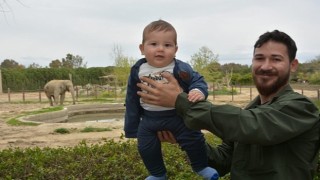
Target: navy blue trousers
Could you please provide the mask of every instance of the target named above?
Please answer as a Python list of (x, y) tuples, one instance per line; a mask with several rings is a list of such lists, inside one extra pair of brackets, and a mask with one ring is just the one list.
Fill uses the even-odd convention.
[(163, 159), (162, 154), (161, 147), (161, 143), (157, 136), (157, 132), (162, 130), (171, 131), (175, 137), (182, 150), (186, 151), (192, 167), (193, 171), (197, 172), (208, 166), (207, 159), (206, 149), (205, 144), (205, 140), (203, 134), (199, 131), (192, 130), (186, 127), (182, 119), (176, 115), (176, 110), (162, 111), (145, 111), (141, 121), (139, 125), (138, 132), (138, 149), (141, 157), (147, 169), (151, 175), (156, 176), (161, 176), (165, 174), (166, 170)]

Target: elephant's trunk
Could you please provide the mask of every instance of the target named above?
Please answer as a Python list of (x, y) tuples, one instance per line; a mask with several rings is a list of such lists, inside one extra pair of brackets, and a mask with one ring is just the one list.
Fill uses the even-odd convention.
[(73, 87), (72, 86), (69, 90), (72, 96), (73, 102), (74, 105), (75, 103), (75, 92)]

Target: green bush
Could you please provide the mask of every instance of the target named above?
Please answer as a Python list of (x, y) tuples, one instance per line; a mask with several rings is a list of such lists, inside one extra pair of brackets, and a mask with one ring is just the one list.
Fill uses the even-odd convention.
[[(22, 149), (18, 148), (12, 149), (7, 149), (0, 151), (0, 177), (7, 179), (105, 179), (109, 180), (138, 179), (144, 179), (148, 174), (138, 153), (136, 141), (132, 140), (123, 142), (116, 142), (112, 140), (108, 140), (101, 144), (88, 146), (85, 141), (74, 147), (54, 148), (30, 148)], [(191, 167), (187, 162), (185, 153), (176, 145), (165, 143), (163, 145), (163, 154), (168, 171), (168, 176), (173, 179), (202, 179), (191, 171)]]
[[(88, 179), (125, 180), (144, 179), (148, 174), (145, 168), (137, 150), (137, 144), (135, 140), (116, 142), (112, 140), (107, 140), (99, 144), (89, 145), (84, 141), (73, 147), (47, 148), (13, 148), (5, 149), (0, 151), (0, 177), (3, 179)], [(176, 180), (201, 180), (202, 178), (193, 173), (189, 164), (185, 153), (176, 145), (167, 143), (163, 143), (162, 150), (164, 159), (167, 169), (169, 178)], [(204, 134), (208, 142), (212, 144), (218, 144), (222, 141), (209, 133)], [(219, 179), (223, 180), (229, 180), (231, 176), (227, 175)], [(319, 174), (316, 174), (315, 180), (319, 179)]]
[(108, 131), (112, 131), (112, 129), (108, 128), (99, 128), (93, 127), (89, 126), (91, 127), (86, 127), (82, 130), (80, 131), (83, 132), (99, 132)]
[(69, 134), (70, 132), (68, 129), (64, 128), (57, 128), (59, 129), (55, 129), (54, 132), (62, 134)]

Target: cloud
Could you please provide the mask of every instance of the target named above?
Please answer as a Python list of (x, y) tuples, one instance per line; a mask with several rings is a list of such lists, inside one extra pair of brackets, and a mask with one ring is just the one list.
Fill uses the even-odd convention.
[(7, 59), (12, 59), (27, 66), (34, 62), (43, 66), (48, 66), (51, 60), (64, 58), (67, 53), (82, 56), (89, 66), (112, 66), (114, 62), (110, 55), (115, 44), (121, 46), (125, 55), (136, 59), (141, 58), (138, 46), (141, 41), (142, 29), (150, 22), (161, 18), (168, 21), (174, 25), (178, 32), (178, 40), (179, 50), (176, 57), (185, 61), (189, 61), (192, 54), (197, 52), (201, 46), (208, 46), (215, 54), (219, 54), (220, 63), (234, 62), (244, 64), (250, 64), (253, 46), (260, 34), (276, 29), (286, 32), (294, 38), (298, 47), (298, 58), (303, 62), (311, 59), (320, 54), (319, 50), (320, 44), (319, 38), (320, 26), (315, 20), (320, 18), (317, 8), (320, 2), (316, 0), (298, 1), (300, 0), (284, 1), (271, 0), (262, 2), (253, 0), (243, 1), (208, 0), (192, 1), (165, 0), (161, 1), (133, 0), (121, 0), (113, 1), (97, 0), (93, 1), (79, 0), (58, 0), (54, 1), (44, 0), (40, 1), (32, 0), (24, 0), (21, 5), (18, 1), (9, 1), (10, 11), (3, 14), (0, 18), (1, 27), (0, 32), (1, 39), (0, 54), (0, 61)]

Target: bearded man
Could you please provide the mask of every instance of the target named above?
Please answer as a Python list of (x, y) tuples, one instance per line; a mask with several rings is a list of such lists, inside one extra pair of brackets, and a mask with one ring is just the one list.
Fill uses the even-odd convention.
[[(232, 180), (313, 180), (318, 158), (319, 140), (319, 110), (310, 99), (294, 91), (289, 84), (290, 73), (296, 71), (298, 67), (298, 61), (296, 57), (297, 48), (293, 39), (284, 32), (276, 30), (261, 35), (255, 44), (252, 62), (252, 76), (259, 95), (243, 109), (232, 105), (215, 105), (207, 101), (193, 102), (189, 101), (186, 93), (182, 91), (179, 85), (172, 75), (162, 74), (168, 80), (168, 84), (161, 84), (146, 78), (141, 79), (152, 85), (152, 87), (137, 83), (143, 91), (137, 92), (146, 103), (176, 108), (177, 114), (183, 118), (187, 127), (197, 130), (206, 129), (222, 139), (223, 143), (217, 146), (207, 145), (208, 157), (211, 166), (216, 169), (221, 177), (229, 172)], [(169, 131), (159, 132), (160, 141), (176, 142)]]

